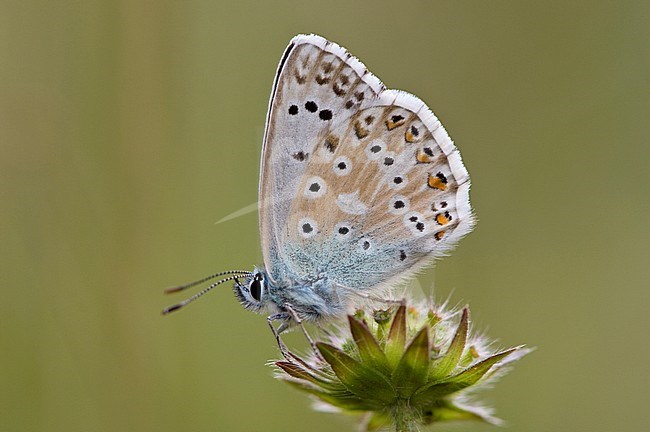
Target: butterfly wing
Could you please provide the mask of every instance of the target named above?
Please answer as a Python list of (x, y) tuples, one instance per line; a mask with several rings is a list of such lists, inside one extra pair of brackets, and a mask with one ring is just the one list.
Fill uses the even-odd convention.
[(351, 114), (375, 99), (384, 88), (380, 81), (366, 70), (361, 63), (335, 44), (315, 35), (299, 35), (292, 39), (284, 54), (278, 67), (269, 104), (262, 155), (259, 191), (259, 221), (263, 255), (266, 268), (272, 278), (281, 278), (283, 258), (282, 245), (286, 243), (288, 235), (287, 226), (293, 200), (297, 193), (298, 184), (303, 175), (317, 145), (328, 133), (334, 123), (340, 123), (344, 118), (328, 119), (328, 115), (345, 110)]
[(406, 277), (435, 258), (442, 255), (473, 228), (474, 221), (469, 201), (469, 177), (457, 149), (438, 120), (421, 100), (405, 92), (389, 90), (356, 59), (339, 46), (316, 35), (294, 37), (281, 62), (273, 92), (266, 134), (260, 190), (260, 220), (266, 266), (272, 276), (281, 278), (288, 274), (307, 279), (324, 273), (338, 285), (358, 289), (369, 289), (393, 283), (397, 278)]

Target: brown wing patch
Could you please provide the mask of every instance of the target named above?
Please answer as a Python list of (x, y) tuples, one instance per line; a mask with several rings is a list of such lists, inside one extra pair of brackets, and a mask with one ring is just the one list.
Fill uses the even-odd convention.
[[(430, 131), (423, 126), (416, 113), (394, 106), (378, 106), (358, 111), (345, 123), (338, 126), (322, 139), (321, 149), (310, 160), (299, 190), (309, 186), (305, 180), (319, 174), (327, 185), (327, 192), (316, 201), (298, 197), (291, 210), (296, 222), (305, 217), (312, 217), (319, 221), (319, 235), (327, 236), (335, 233), (334, 229), (344, 221), (351, 221), (356, 231), (369, 234), (377, 241), (415, 240), (425, 237), (435, 239), (442, 238), (441, 229), (443, 225), (446, 231), (454, 229), (456, 217), (455, 209), (446, 202), (454, 202), (453, 193), (449, 188), (455, 181), (443, 152)], [(445, 212), (430, 213), (436, 202), (446, 204)], [(337, 136), (336, 145), (332, 147), (332, 136)], [(409, 129), (413, 138), (406, 139)], [(412, 132), (411, 127), (417, 128), (417, 135)]]

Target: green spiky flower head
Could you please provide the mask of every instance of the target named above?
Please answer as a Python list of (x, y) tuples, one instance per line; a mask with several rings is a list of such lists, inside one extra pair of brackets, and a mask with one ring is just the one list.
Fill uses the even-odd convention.
[(372, 431), (386, 428), (398, 431), (416, 430), (419, 425), (462, 419), (474, 419), (494, 423), (499, 422), (488, 409), (474, 401), (473, 393), (504, 371), (505, 365), (522, 356), (528, 351), (521, 347), (502, 350), (492, 349), (493, 344), (483, 337), (470, 334), (469, 310), (451, 311), (426, 305), (409, 306), (403, 305), (389, 310), (366, 312), (360, 310), (353, 316), (348, 317), (348, 326), (340, 327), (315, 344), (315, 351), (303, 358), (289, 351), (284, 360), (273, 363), (279, 368), (277, 377), (316, 398), (319, 403), (343, 412), (363, 414), (365, 430)]

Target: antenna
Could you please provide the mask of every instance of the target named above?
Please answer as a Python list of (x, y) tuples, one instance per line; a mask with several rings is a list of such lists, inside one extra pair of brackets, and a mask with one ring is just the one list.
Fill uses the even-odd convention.
[(166, 294), (172, 293), (179, 292), (203, 283), (213, 279), (220, 276), (231, 274), (235, 274), (244, 276), (248, 276), (253, 274), (253, 272), (240, 270), (231, 270), (217, 273), (212, 275), (193, 282), (188, 283), (183, 285), (172, 287), (165, 289)]
[[(179, 309), (199, 298), (217, 286), (225, 282), (234, 280), (239, 284), (238, 278), (252, 275), (252, 272), (244, 272), (242, 273), (238, 273), (234, 275), (218, 281), (205, 288), (187, 299), (179, 303), (163, 309), (162, 315), (166, 315)], [(172, 288), (165, 290), (166, 293), (177, 292), (214, 278), (220, 275), (231, 274), (234, 272), (232, 271), (228, 272), (222, 272), (192, 283)]]

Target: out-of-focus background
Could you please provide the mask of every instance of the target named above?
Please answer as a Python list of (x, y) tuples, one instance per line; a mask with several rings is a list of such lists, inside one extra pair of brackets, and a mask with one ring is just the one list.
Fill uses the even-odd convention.
[[(434, 283), (437, 297), (471, 305), (474, 323), (507, 346), (525, 343), (539, 348), (484, 397), (515, 431), (638, 431), (647, 428), (650, 380), (647, 367), (650, 296), (650, 147), (649, 143), (650, 3), (642, 1), (510, 1), (240, 2), (205, 1), (6, 1), (0, 5), (0, 209), (2, 312), (0, 316), (0, 431), (303, 431), (355, 430), (351, 420), (311, 411), (309, 401), (285, 384), (274, 380), (265, 362), (279, 355), (263, 318), (240, 309), (229, 288), (220, 289), (175, 316), (162, 318), (159, 310), (177, 299), (162, 296), (162, 288), (224, 269), (249, 268), (261, 261), (256, 212), (218, 225), (214, 221), (257, 200), (258, 162), (268, 98), (277, 63), (290, 37), (303, 32), (315, 32), (346, 46), (388, 85), (416, 93), (436, 112), (460, 148), (473, 179), (472, 198), (480, 222), (451, 256), (418, 279), (426, 291)], [(491, 427), (467, 422), (451, 428), (457, 431), (489, 431)]]

